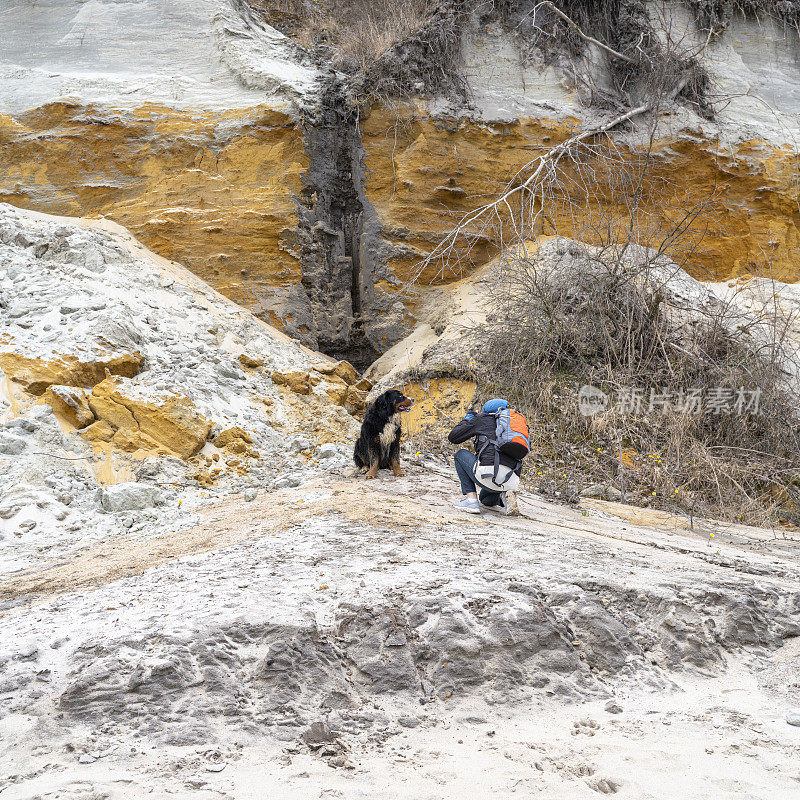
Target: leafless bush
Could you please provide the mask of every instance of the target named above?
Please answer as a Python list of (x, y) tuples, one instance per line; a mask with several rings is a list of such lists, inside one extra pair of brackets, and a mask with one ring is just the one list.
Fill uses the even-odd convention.
[(642, 97), (654, 92), (653, 84), (667, 77), (676, 83), (683, 74), (692, 73), (676, 96), (680, 101), (693, 105), (697, 112), (708, 118), (713, 117), (713, 108), (708, 101), (709, 77), (697, 57), (703, 49), (690, 46), (688, 32), (672, 24), (671, 16), (664, 6), (646, 3), (641, 0), (601, 0), (592, 3), (580, 0), (493, 0), (485, 5), (490, 11), (487, 16), (496, 15), (514, 34), (523, 59), (557, 66), (567, 75), (587, 104), (616, 111), (636, 106)]
[[(505, 395), (529, 415), (534, 433), (534, 464), (564, 495), (587, 483), (614, 483), (641, 503), (760, 524), (779, 519), (800, 523), (800, 428), (796, 392), (792, 386), (785, 338), (792, 320), (746, 314), (732, 304), (719, 301), (657, 252), (634, 246), (589, 247), (560, 238), (541, 245), (539, 253), (508, 259), (486, 324), (471, 332), (470, 352), (477, 361), (485, 392)], [(595, 417), (578, 414), (578, 386), (594, 385), (612, 398), (628, 398)], [(706, 408), (674, 408), (673, 398), (715, 397), (731, 400), (718, 414)]]
[[(699, 75), (691, 66), (697, 51), (668, 38), (657, 59), (651, 59), (642, 102), (537, 153), (514, 173), (497, 196), (463, 216), (419, 268), (420, 273), (439, 261), (442, 274), (469, 260), (473, 245), (491, 238), (506, 255), (485, 322), (464, 339), (475, 367), (456, 366), (457, 377), (474, 377), (484, 393), (505, 395), (531, 416), (534, 449), (527, 473), (539, 486), (568, 495), (590, 482), (615, 482), (633, 501), (760, 524), (778, 519), (800, 522), (799, 425), (784, 344), (789, 321), (777, 314), (743, 315), (734, 304), (720, 302), (679, 269), (687, 266), (697, 275), (696, 255), (706, 231), (717, 226), (717, 186), (697, 197), (673, 187), (668, 176), (656, 173), (652, 156), (660, 116)], [(759, 391), (759, 414), (685, 413), (657, 407), (644, 413), (608, 412), (587, 418), (578, 413), (577, 388), (590, 383), (613, 396), (627, 389), (666, 394)], [(545, 237), (553, 237), (565, 251), (549, 262), (531, 254)], [(634, 122), (639, 126), (638, 144), (621, 146), (616, 134)], [(564, 230), (590, 246), (570, 244), (560, 237)], [(595, 34), (581, 30), (564, 23), (582, 41)], [(610, 57), (627, 64), (631, 51), (627, 46), (622, 58)], [(616, 40), (606, 48), (616, 52), (622, 45)]]
[[(669, 509), (761, 524), (781, 519), (800, 524), (800, 420), (790, 378), (792, 366), (786, 339), (793, 320), (767, 308), (762, 314), (745, 313), (732, 302), (724, 304), (680, 268), (693, 266), (706, 230), (716, 225), (716, 191), (692, 197), (677, 193), (667, 180), (652, 181), (652, 162), (647, 146), (635, 157), (623, 156), (615, 143), (605, 136), (570, 145), (568, 156), (551, 160), (528, 187), (503, 200), (505, 213), (489, 220), (505, 246), (497, 287), (488, 306), (487, 322), (472, 331), (465, 347), (479, 363), (471, 372), (486, 394), (506, 395), (530, 416), (534, 433), (533, 476), (539, 485), (565, 496), (591, 483), (615, 483), (632, 500)], [(758, 414), (692, 414), (647, 407), (651, 393), (738, 394), (742, 390), (760, 392)], [(630, 389), (642, 391), (646, 414), (609, 412), (588, 419), (578, 414), (577, 389), (588, 383), (615, 397)], [(558, 237), (564, 227), (585, 244)]]
[(770, 18), (791, 29), (800, 37), (800, 1), (796, 0), (686, 0), (686, 4), (693, 13), (696, 23), (700, 29), (706, 31), (712, 36), (720, 36), (728, 26), (734, 14), (757, 19)]

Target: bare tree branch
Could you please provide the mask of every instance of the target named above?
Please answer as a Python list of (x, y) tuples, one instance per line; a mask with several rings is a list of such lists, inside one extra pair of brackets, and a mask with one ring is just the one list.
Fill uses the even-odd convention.
[[(528, 163), (519, 170), (496, 199), (465, 214), (457, 224), (447, 235), (428, 255), (422, 263), (418, 274), (437, 258), (447, 258), (452, 252), (458, 239), (476, 222), (499, 214), (501, 205), (510, 209), (509, 200), (516, 195), (528, 192), (536, 194), (538, 186), (555, 175), (559, 161), (578, 145), (593, 137), (604, 135), (628, 121), (648, 112), (657, 110), (666, 98), (658, 96), (651, 101), (629, 110), (600, 125), (590, 127), (557, 145)], [(671, 101), (683, 90), (689, 79), (688, 73), (681, 78), (668, 94), (666, 100)], [(512, 185), (521, 172), (532, 168), (533, 172), (522, 182), (516, 185)]]

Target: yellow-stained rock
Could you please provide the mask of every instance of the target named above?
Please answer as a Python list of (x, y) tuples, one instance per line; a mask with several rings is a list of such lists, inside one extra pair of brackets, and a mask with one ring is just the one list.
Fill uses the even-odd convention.
[(368, 393), (373, 387), (373, 382), (366, 378), (362, 378), (354, 384), (354, 388), (360, 391)]
[(253, 440), (250, 434), (240, 427), (234, 426), (220, 432), (214, 440), (214, 444), (220, 448), (224, 448), (237, 441), (242, 441), (247, 444), (252, 444)]
[(109, 442), (115, 433), (114, 429), (108, 421), (104, 419), (95, 422), (82, 430), (81, 435), (89, 441), (98, 442)]
[[(230, 453), (239, 454), (244, 454), (247, 450), (247, 445), (242, 439), (236, 439), (229, 442), (226, 448)], [(229, 458), (228, 463), (229, 465), (233, 463)]]
[(137, 238), (160, 255), (183, 264), (233, 300), (253, 309), (264, 290), (300, 282), (300, 266), (295, 254), (297, 216), (293, 198), (301, 193), (301, 176), (307, 167), (300, 128), (289, 114), (263, 106), (228, 110), (180, 109), (149, 103), (129, 111), (63, 100), (14, 116), (0, 114), (0, 201), (49, 213), (77, 216), (104, 216), (129, 228)]
[(312, 379), (308, 372), (296, 370), (286, 372), (272, 371), (271, 378), (275, 384), (287, 386), (294, 394), (309, 395), (313, 384)]
[(350, 414), (356, 414), (364, 410), (366, 403), (367, 391), (361, 390), (354, 385), (350, 385), (337, 374), (328, 374), (325, 379), (324, 390), (334, 404), (344, 407)]
[(86, 392), (82, 388), (60, 385), (50, 385), (42, 396), (42, 402), (50, 406), (55, 414), (77, 428), (84, 428), (95, 421), (95, 417), (89, 405)]
[(264, 365), (264, 358), (252, 357), (246, 353), (242, 353), (238, 356), (238, 360), (242, 366), (251, 369), (255, 369)]
[(345, 399), (344, 406), (350, 414), (358, 414), (366, 408), (366, 400), (368, 393), (367, 391), (360, 390), (353, 386), (350, 386)]
[(185, 459), (191, 457), (200, 450), (205, 442), (212, 424), (198, 414), (188, 399), (175, 395), (154, 401), (140, 399), (134, 387), (129, 388), (119, 379), (109, 378), (94, 387), (89, 399), (90, 407), (98, 419), (105, 420), (117, 430), (112, 441), (125, 449), (163, 450)]
[(348, 395), (349, 387), (346, 382), (336, 375), (331, 374), (327, 376), (325, 383), (324, 389), (326, 393), (336, 405), (344, 406)]
[(160, 445), (148, 436), (136, 429), (128, 428), (120, 428), (114, 434), (111, 443), (117, 449), (132, 453), (139, 451), (145, 451), (150, 454), (165, 455), (171, 453), (168, 449)]
[(403, 414), (403, 429), (410, 434), (433, 434), (439, 436), (444, 435), (458, 422), (462, 419), (474, 397), (477, 387), (475, 383), (458, 379), (448, 379), (442, 378), (404, 384), (402, 390), (406, 396), (413, 398), (415, 402), (410, 411)]
[(83, 361), (72, 355), (59, 355), (47, 360), (12, 352), (0, 352), (0, 366), (9, 379), (19, 384), (30, 394), (41, 396), (51, 385), (61, 385), (90, 388), (107, 378), (107, 374), (129, 378), (138, 374), (144, 362), (144, 357), (140, 353), (100, 356), (90, 361)]
[(347, 361), (341, 360), (335, 363), (323, 362), (313, 365), (312, 369), (317, 372), (324, 375), (334, 375), (340, 378), (347, 384), (354, 384), (358, 379), (358, 374), (355, 368)]
[[(224, 448), (230, 453), (241, 455), (250, 453), (252, 451), (247, 446), (253, 442), (252, 436), (242, 428), (235, 426), (221, 432), (214, 440), (214, 444), (219, 448)], [(227, 464), (230, 466), (233, 463), (229, 458)], [(218, 454), (214, 454), (218, 458)]]
[[(497, 193), (505, 177), (515, 174), (526, 162), (577, 132), (581, 120), (522, 119), (518, 121), (488, 124), (464, 119), (443, 125), (410, 103), (405, 107), (375, 108), (361, 123), (368, 174), (365, 193), (377, 211), (386, 236), (400, 254), (389, 263), (401, 284), (414, 277), (423, 285), (454, 281), (495, 256), (499, 244), (487, 228), (478, 240), (464, 238), (462, 255), (470, 254), (444, 270), (436, 259), (418, 276), (419, 261), (453, 225), (453, 220)], [(695, 219), (683, 220), (689, 228), (671, 256), (689, 255), (685, 267), (695, 278), (719, 280), (743, 274), (765, 274), (789, 282), (800, 280), (800, 218), (797, 213), (797, 149), (775, 146), (756, 139), (728, 146), (690, 129), (657, 141), (649, 155), (650, 170), (642, 188), (643, 200), (640, 206), (642, 229), (653, 231), (653, 244), (676, 227), (682, 214), (696, 207), (700, 212)], [(537, 234), (557, 234), (591, 242), (591, 219), (611, 221), (619, 211), (608, 184), (617, 173), (589, 164), (599, 181), (589, 201), (582, 195), (577, 171), (568, 204), (549, 206)], [(647, 144), (640, 151), (617, 140), (614, 158), (640, 162)], [(562, 161), (563, 174), (571, 176), (572, 164)], [(398, 290), (387, 284), (376, 288), (389, 294)], [(719, 188), (724, 175), (724, 192)]]

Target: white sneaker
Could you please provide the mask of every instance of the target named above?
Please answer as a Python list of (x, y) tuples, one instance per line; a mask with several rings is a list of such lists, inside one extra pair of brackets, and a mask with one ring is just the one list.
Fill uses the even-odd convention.
[(500, 502), (493, 506), (484, 506), (481, 504), (483, 508), (493, 512), (508, 516), (517, 516), (519, 513), (515, 495), (511, 492), (501, 493)]
[(465, 498), (460, 501), (454, 502), (455, 507), (468, 513), (476, 514), (480, 514), (481, 510), (481, 505), (477, 499)]
[(519, 508), (515, 492), (508, 492), (503, 495), (504, 499), (504, 503), (506, 510), (506, 515), (511, 516), (520, 516)]

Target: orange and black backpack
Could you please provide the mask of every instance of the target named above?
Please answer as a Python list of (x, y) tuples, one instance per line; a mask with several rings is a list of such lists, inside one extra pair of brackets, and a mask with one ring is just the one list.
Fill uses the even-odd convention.
[(498, 483), (498, 474), (500, 466), (500, 455), (502, 454), (517, 461), (517, 468), (522, 460), (530, 451), (530, 438), (528, 424), (524, 415), (509, 408), (505, 408), (491, 413), (496, 419), (495, 439), (486, 439), (477, 454), (479, 465), (481, 453), (490, 441), (495, 447), (493, 482)]

